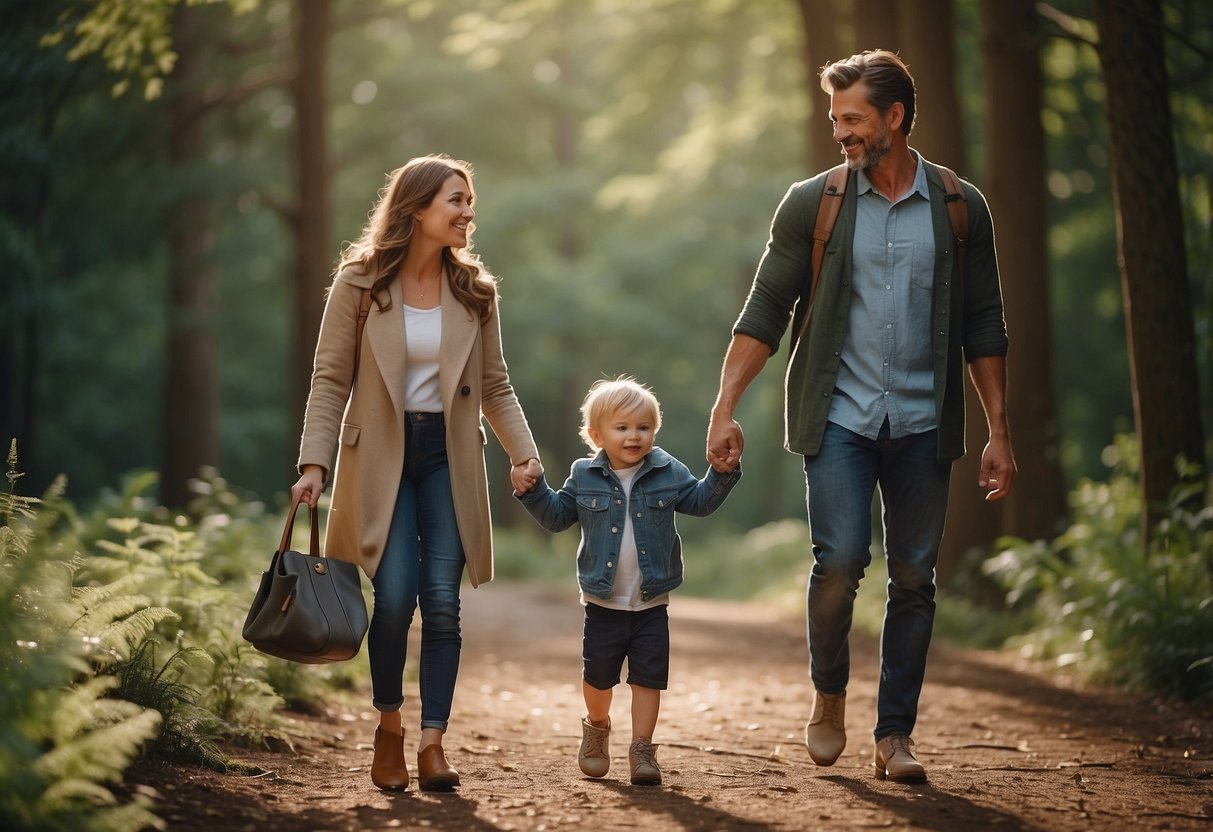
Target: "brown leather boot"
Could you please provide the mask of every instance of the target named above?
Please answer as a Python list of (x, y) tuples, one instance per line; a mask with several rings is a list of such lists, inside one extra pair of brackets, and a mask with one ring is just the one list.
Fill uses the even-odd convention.
[(846, 746), (845, 721), (845, 691), (840, 694), (827, 694), (816, 690), (811, 717), (806, 726), (805, 740), (810, 756), (818, 766), (829, 766), (834, 764)]
[(893, 735), (879, 740), (876, 744), (874, 754), (875, 777), (880, 780), (888, 779), (898, 782), (921, 782), (927, 779), (925, 768), (916, 758), (911, 749), (915, 742), (907, 735)]
[(371, 778), (374, 785), (382, 790), (406, 790), (410, 781), (403, 748), (404, 736), (376, 726), (374, 738), (374, 755), (371, 767)]
[(418, 781), (421, 789), (425, 791), (450, 791), (461, 783), (458, 772), (447, 763), (442, 746), (436, 743), (427, 746), (418, 753)]

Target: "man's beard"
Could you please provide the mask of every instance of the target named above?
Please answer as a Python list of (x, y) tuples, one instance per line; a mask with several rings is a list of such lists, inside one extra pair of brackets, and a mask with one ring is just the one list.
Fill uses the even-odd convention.
[(861, 140), (862, 153), (856, 158), (847, 157), (846, 164), (851, 170), (867, 170), (876, 165), (892, 149), (892, 135), (886, 123), (882, 119), (879, 131), (869, 144)]

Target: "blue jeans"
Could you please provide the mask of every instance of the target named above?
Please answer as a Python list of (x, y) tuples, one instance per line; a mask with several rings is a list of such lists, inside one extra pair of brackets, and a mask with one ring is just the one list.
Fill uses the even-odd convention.
[(405, 418), (405, 461), (384, 554), (373, 581), (374, 606), (368, 634), (368, 648), (373, 690), (373, 705), (380, 711), (397, 711), (403, 704), (402, 676), (406, 659), (408, 635), (416, 608), (421, 609), (420, 695), (422, 728), (447, 729), (461, 653), (460, 587), (465, 561), (452, 498), (442, 413), (406, 413)]
[(814, 561), (806, 594), (811, 678), (816, 688), (824, 693), (841, 694), (848, 686), (850, 665), (848, 640), (857, 588), (870, 559), (873, 490), (879, 485), (883, 507), (884, 547), (888, 571), (887, 601), (881, 639), (881, 655), (875, 740), (894, 734), (911, 734), (915, 724), (935, 612), (935, 567), (945, 519), (951, 463), (938, 463), (936, 431), (889, 439), (887, 422), (876, 441), (834, 424), (827, 424), (819, 454), (805, 459), (807, 502)]

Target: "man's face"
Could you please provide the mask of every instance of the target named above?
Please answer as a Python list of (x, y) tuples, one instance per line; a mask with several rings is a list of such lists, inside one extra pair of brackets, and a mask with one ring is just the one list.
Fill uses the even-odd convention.
[(833, 125), (833, 139), (839, 143), (847, 165), (851, 170), (865, 170), (878, 164), (892, 147), (892, 132), (890, 123), (894, 110), (892, 106), (883, 116), (868, 100), (868, 90), (866, 82), (860, 81), (845, 90), (836, 90), (831, 96), (830, 119)]

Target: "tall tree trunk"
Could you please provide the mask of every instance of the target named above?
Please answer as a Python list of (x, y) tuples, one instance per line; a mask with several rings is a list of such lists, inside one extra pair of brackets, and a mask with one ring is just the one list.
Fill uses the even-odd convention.
[[(952, 0), (902, 0), (904, 40), (903, 55), (915, 79), (918, 116), (910, 138), (911, 145), (928, 159), (950, 167), (963, 177), (972, 178), (968, 167), (964, 128), (957, 85)], [(948, 509), (948, 523), (938, 556), (937, 570), (941, 581), (946, 581), (956, 570), (966, 552), (989, 545), (1001, 534), (1001, 516), (997, 507), (985, 502), (976, 485), (981, 451), (988, 437), (979, 400), (971, 385), (966, 385), (966, 454), (953, 466)]]
[(842, 161), (837, 144), (833, 141), (828, 120), (828, 101), (822, 96), (819, 84), (819, 69), (828, 62), (846, 57), (840, 44), (838, 33), (839, 23), (838, 4), (831, 2), (823, 3), (818, 0), (798, 0), (797, 5), (803, 21), (804, 38), (802, 51), (809, 108), (806, 127), (806, 159), (808, 172), (812, 174), (831, 168)]
[[(213, 243), (214, 208), (209, 197), (195, 184), (190, 186), (170, 218), (170, 281), (163, 411), (160, 502), (172, 508), (182, 508), (189, 499), (188, 482), (204, 466), (218, 464), (218, 391), (213, 330), (213, 299), (216, 274), (210, 256)], [(197, 11), (181, 5), (173, 12), (174, 42), (178, 57), (172, 83), (175, 87), (169, 106), (169, 149), (172, 166), (186, 172), (196, 171), (204, 162), (205, 134), (200, 95), (200, 36), (197, 24)]]
[(294, 349), (291, 359), (294, 375), (291, 393), (292, 411), (301, 421), (310, 387), (313, 354), (324, 306), (324, 291), (330, 280), (334, 253), (331, 249), (332, 205), (328, 144), (327, 70), (331, 16), (331, 0), (297, 0), (295, 32), (295, 75), (291, 88), (296, 112), (294, 164), (296, 189), (296, 201), (292, 227), (295, 264), (295, 314)]
[(1095, 0), (1094, 13), (1100, 36), (1099, 56), (1104, 73), (1121, 274), (1124, 297), (1134, 412), (1141, 459), (1141, 484), (1147, 522), (1143, 524), (1143, 545), (1148, 543), (1150, 530), (1160, 518), (1173, 487), (1180, 481), (1174, 464), (1180, 454), (1191, 462), (1203, 462), (1204, 450), (1192, 300), (1187, 271), (1163, 34), (1160, 0)]
[(963, 177), (967, 175), (967, 154), (956, 72), (953, 0), (902, 0), (902, 57), (907, 63), (914, 78), (917, 102), (922, 111), (913, 128), (910, 143), (930, 160), (950, 167)]
[(903, 30), (900, 25), (899, 6), (898, 0), (855, 0), (854, 11), (854, 22), (857, 41), (855, 51), (882, 49), (893, 52), (900, 52), (904, 45)]
[[(1041, 124), (1042, 86), (1039, 52), (1038, 17), (1033, 0), (1008, 0), (981, 4), (983, 65), (987, 106), (985, 191), (996, 225), (1006, 314), (1014, 348), (1008, 362), (1008, 412), (1019, 471), (1013, 492), (1002, 502), (1004, 532), (1031, 540), (1054, 536), (1066, 514), (1065, 490), (1060, 465), (1058, 429), (1052, 372), (1053, 361), (1046, 245), (1045, 150)], [(967, 485), (975, 492), (975, 479)]]

